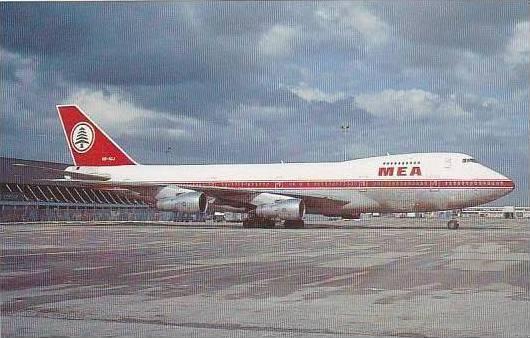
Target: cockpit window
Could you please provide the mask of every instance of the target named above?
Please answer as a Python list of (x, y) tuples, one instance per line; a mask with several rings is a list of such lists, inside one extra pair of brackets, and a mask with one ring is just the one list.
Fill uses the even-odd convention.
[(463, 158), (463, 163), (467, 163), (471, 162), (476, 163), (477, 161), (475, 159), (471, 158), (465, 158), (464, 160)]

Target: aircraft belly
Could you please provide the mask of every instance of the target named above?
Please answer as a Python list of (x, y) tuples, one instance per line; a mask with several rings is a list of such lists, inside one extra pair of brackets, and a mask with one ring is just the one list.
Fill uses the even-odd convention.
[(380, 212), (414, 212), (461, 209), (472, 206), (480, 205), (496, 199), (506, 194), (502, 189), (493, 189), (489, 190), (479, 189), (428, 189), (371, 189), (365, 193), (381, 205)]
[[(478, 189), (419, 189), (414, 189), (294, 189), (279, 189), (261, 190), (255, 193), (267, 193), (304, 198), (306, 201), (308, 213), (336, 214), (345, 209), (352, 212), (420, 212), (457, 209), (483, 204), (502, 196), (504, 191), (496, 192), (492, 190), (485, 191)], [(249, 200), (242, 201), (239, 195), (238, 202), (250, 203)], [(230, 196), (225, 199), (230, 201)]]
[(306, 212), (311, 214), (340, 215), (345, 210), (359, 212), (370, 212), (379, 208), (379, 204), (368, 196), (355, 189), (317, 189), (305, 190), (302, 189), (298, 190), (279, 190), (271, 191), (271, 193), (282, 195), (288, 195), (304, 197), (306, 205)]
[(437, 191), (433, 191), (429, 189), (374, 189), (367, 192), (372, 198), (380, 203), (381, 207), (380, 212), (411, 212), (420, 211), (443, 210), (444, 198), (442, 195), (446, 195)]

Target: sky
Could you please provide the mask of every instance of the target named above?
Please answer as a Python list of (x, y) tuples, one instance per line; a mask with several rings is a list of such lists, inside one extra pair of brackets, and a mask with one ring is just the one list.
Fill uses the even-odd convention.
[[(469, 154), (487, 166), (512, 178), (518, 188), (496, 204), (529, 205), (529, 104), (530, 22), (529, 5), (524, 1), (515, 2), (471, 1), (377, 1), (369, 2), (323, 2), (59, 3), (0, 3), (0, 69), (1, 83), (0, 124), (0, 156), (72, 163), (54, 105), (77, 103), (136, 160), (143, 164), (321, 162), (412, 152), (459, 152)], [(351, 126), (344, 132), (341, 126)]]

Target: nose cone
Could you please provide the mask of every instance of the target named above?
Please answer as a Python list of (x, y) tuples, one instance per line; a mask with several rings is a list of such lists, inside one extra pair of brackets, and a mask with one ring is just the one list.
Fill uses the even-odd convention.
[(491, 180), (493, 185), (493, 189), (489, 189), (492, 199), (497, 199), (501, 197), (505, 196), (512, 192), (515, 188), (515, 184), (513, 180), (502, 174), (487, 167), (488, 172), (485, 176), (486, 180)]
[(498, 172), (495, 172), (495, 173), (497, 177), (493, 179), (495, 179), (500, 180), (503, 184), (501, 185), (505, 188), (507, 188), (511, 191), (515, 189), (515, 184), (513, 180), (506, 176)]
[(501, 176), (502, 176), (501, 184), (503, 192), (503, 196), (508, 194), (512, 192), (515, 188), (515, 184), (513, 180), (505, 176), (498, 174)]

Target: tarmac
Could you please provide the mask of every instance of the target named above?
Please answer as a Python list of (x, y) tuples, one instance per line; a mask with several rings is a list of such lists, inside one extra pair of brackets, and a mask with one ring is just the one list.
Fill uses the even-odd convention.
[(317, 337), (530, 337), (530, 220), (461, 219), (461, 229), (449, 231), (442, 220), (375, 218), (370, 220), (309, 224), (307, 229), (243, 229), (240, 224), (175, 224), (111, 223), (90, 224), (68, 223), (0, 225), (1, 243), (0, 257), (1, 337)]

